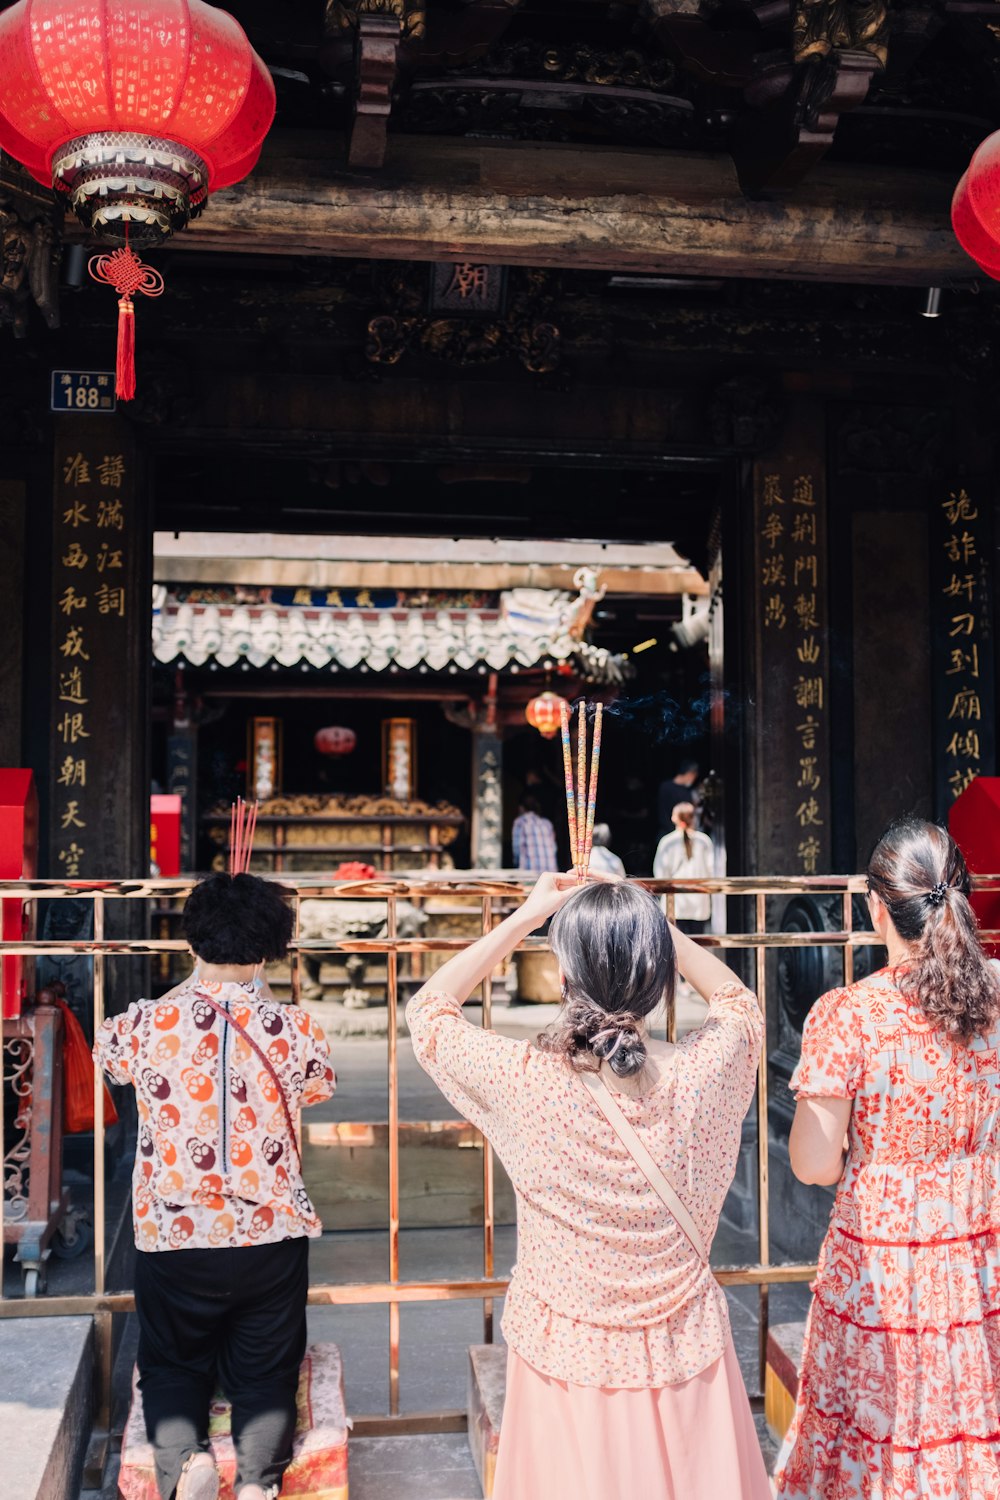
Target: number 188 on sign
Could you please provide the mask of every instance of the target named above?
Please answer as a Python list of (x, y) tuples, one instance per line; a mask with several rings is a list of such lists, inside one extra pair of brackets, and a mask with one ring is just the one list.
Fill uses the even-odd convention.
[(116, 399), (113, 372), (81, 371), (52, 371), (51, 404), (52, 412), (70, 412), (76, 414), (106, 414), (116, 410)]

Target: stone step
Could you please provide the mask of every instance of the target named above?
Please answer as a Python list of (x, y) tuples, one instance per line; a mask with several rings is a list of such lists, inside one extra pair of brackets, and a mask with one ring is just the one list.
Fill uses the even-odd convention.
[(0, 1494), (19, 1500), (55, 1500), (78, 1493), (92, 1418), (93, 1390), (93, 1329), (90, 1317), (17, 1318), (0, 1322), (0, 1448), (3, 1476)]
[[(484, 1195), (482, 1138), (473, 1127), (462, 1121), (406, 1122), (400, 1123), (400, 1223), (402, 1228), (439, 1228), (482, 1225)], [(388, 1220), (388, 1126), (385, 1122), (367, 1123), (332, 1122), (310, 1123), (304, 1125), (303, 1168), (306, 1185), (327, 1230), (383, 1230)], [(514, 1224), (515, 1210), (513, 1189), (501, 1164), (494, 1158), (495, 1223)]]
[(806, 1323), (802, 1321), (771, 1326), (768, 1331), (765, 1383), (765, 1415), (770, 1429), (780, 1444), (790, 1426), (796, 1405), (803, 1351)]
[(469, 1375), (467, 1408), (469, 1444), (485, 1500), (489, 1500), (493, 1493), (496, 1462), (505, 1398), (507, 1350), (505, 1345), (473, 1345), (469, 1351)]
[[(292, 1461), (283, 1478), (282, 1500), (348, 1500), (348, 1423), (345, 1412), (342, 1362), (337, 1345), (330, 1343), (314, 1343), (308, 1348), (302, 1364), (298, 1394), (298, 1414)], [(147, 1440), (136, 1373), (134, 1377), (131, 1407), (123, 1439), (118, 1483), (120, 1500), (159, 1500), (154, 1474), (152, 1445)], [(211, 1449), (221, 1476), (220, 1500), (234, 1500), (236, 1459), (230, 1431), (231, 1410), (228, 1402), (219, 1394), (212, 1403), (209, 1430)], [(51, 1496), (69, 1492), (51, 1491)]]

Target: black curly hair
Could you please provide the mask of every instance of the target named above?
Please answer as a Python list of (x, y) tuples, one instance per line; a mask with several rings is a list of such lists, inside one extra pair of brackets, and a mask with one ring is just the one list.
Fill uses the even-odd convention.
[(284, 958), (293, 930), (293, 915), (289, 902), (290, 892), (279, 884), (248, 874), (218, 873), (197, 884), (187, 900), (181, 916), (184, 934), (196, 956), (209, 964), (242, 966)]

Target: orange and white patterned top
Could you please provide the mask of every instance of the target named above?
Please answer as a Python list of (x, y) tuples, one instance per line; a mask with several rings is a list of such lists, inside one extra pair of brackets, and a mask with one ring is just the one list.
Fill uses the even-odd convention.
[[(453, 996), (431, 989), (420, 992), (407, 1007), (406, 1017), (417, 1058), (454, 1106), (489, 1138), (513, 1182), (517, 1197), (518, 1255), (504, 1309), (503, 1330), (509, 1346), (542, 1374), (586, 1386), (640, 1388), (680, 1383), (706, 1369), (723, 1354), (730, 1329), (725, 1295), (605, 1119), (586, 1087), (564, 1058), (525, 1041), (508, 1039), (469, 1023)], [(635, 1098), (616, 1092), (617, 1102), (687, 1206), (708, 1246), (736, 1167), (743, 1119), (752, 1098), (763, 1031), (761, 1011), (753, 994), (735, 981), (716, 991), (706, 1024), (670, 1049), (655, 1087)]]
[(200, 997), (207, 994), (224, 1007), (269, 1058), (279, 1078), (293, 1119), (297, 1108), (329, 1099), (336, 1087), (329, 1046), (319, 1026), (300, 1008), (257, 998), (246, 984), (191, 981), (162, 1001), (142, 1000), (101, 1024), (95, 1041), (94, 1058), (115, 1082), (136, 1089), (139, 1131), (133, 1177), (133, 1215), (136, 1246), (144, 1251), (264, 1244), (321, 1233), (321, 1225), (303, 1184), (285, 1116), (273, 1079), (244, 1039)]

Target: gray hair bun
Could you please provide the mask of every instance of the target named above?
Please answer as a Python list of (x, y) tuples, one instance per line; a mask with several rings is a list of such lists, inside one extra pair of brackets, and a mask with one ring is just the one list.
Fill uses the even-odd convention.
[(600, 1017), (600, 1028), (589, 1037), (589, 1049), (601, 1062), (606, 1062), (618, 1077), (629, 1077), (640, 1071), (647, 1060), (647, 1050), (644, 1039), (633, 1016), (629, 1014), (611, 1015), (603, 1012)]

